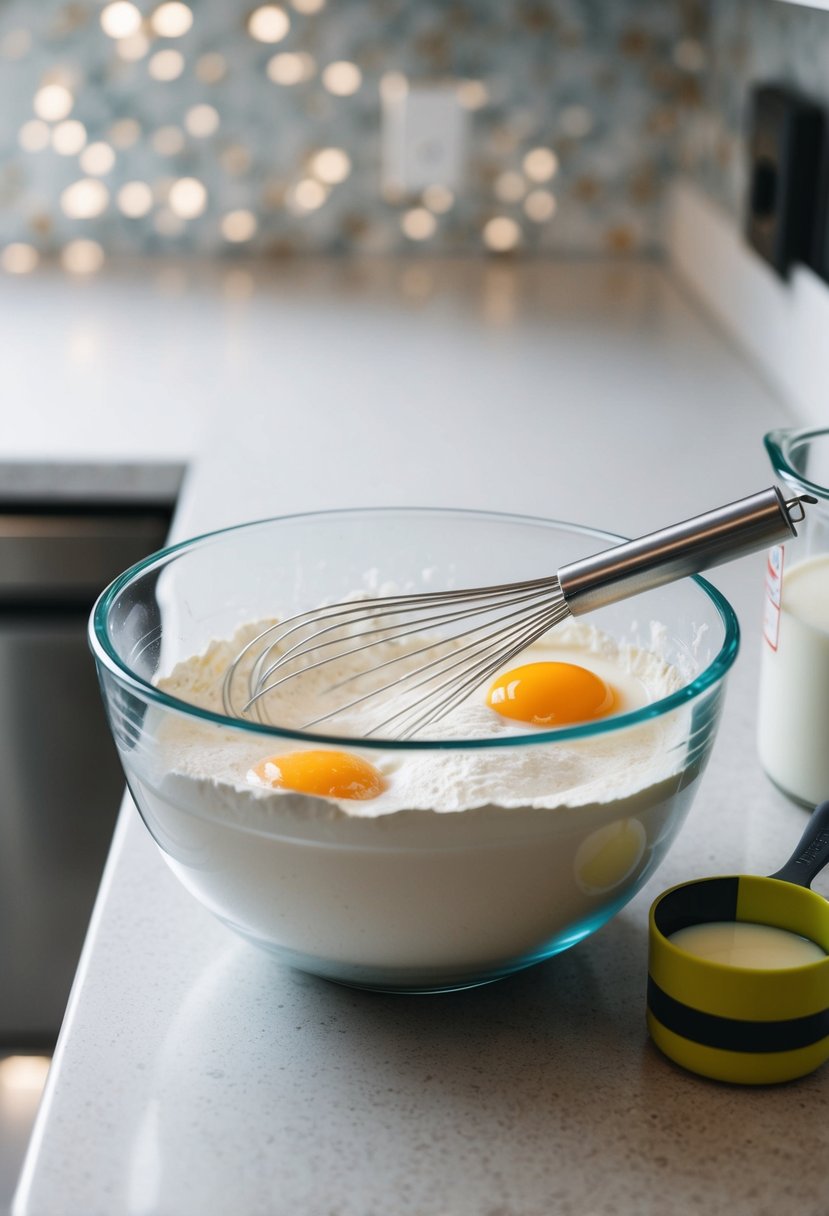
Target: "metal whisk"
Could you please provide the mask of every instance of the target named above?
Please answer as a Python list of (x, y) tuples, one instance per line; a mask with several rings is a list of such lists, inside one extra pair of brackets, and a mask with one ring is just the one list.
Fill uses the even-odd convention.
[[(560, 622), (769, 546), (796, 533), (794, 525), (804, 518), (804, 504), (818, 501), (807, 494), (786, 499), (776, 486), (756, 494), (561, 567), (555, 575), (523, 582), (432, 593), (387, 596), (335, 604), (293, 616), (266, 629), (240, 651), (224, 676), (223, 701), (226, 714), (267, 722), (267, 695), (288, 682), (331, 669), (338, 661), (366, 652), (366, 666), (326, 686), (324, 696), (351, 685), (347, 698), (303, 725), (304, 730), (330, 721), (369, 701), (382, 706), (382, 718), (362, 734), (408, 738), (442, 718), (499, 669)], [(414, 637), (423, 644), (408, 649), (404, 639)], [(380, 647), (380, 662), (369, 661)]]

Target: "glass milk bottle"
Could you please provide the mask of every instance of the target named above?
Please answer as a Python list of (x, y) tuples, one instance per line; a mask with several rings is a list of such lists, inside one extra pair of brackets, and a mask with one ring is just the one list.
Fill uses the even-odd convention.
[(807, 509), (797, 540), (770, 550), (767, 572), (758, 723), (758, 749), (761, 762), (769, 778), (792, 798), (810, 806), (829, 798), (829, 428), (774, 431), (765, 436), (766, 447), (778, 478), (796, 494), (813, 494), (819, 501)]

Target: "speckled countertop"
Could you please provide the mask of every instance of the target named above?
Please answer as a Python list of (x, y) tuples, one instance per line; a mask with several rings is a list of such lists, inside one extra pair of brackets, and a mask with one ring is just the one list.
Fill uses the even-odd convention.
[[(348, 990), (284, 968), (234, 938), (186, 894), (165, 866), (130, 804), (125, 804), (17, 1198), (16, 1216), (226, 1216), (683, 1216), (826, 1216), (827, 1072), (787, 1086), (750, 1090), (704, 1082), (668, 1064), (648, 1042), (644, 1022), (647, 906), (661, 888), (699, 874), (777, 869), (800, 833), (805, 817), (761, 775), (753, 740), (763, 559), (735, 563), (714, 578), (735, 604), (745, 632), (713, 758), (683, 832), (649, 887), (599, 933), (552, 961), (489, 987), (438, 997), (391, 997)], [(375, 265), (308, 265), (274, 273), (126, 270), (83, 285), (45, 276), (0, 285), (0, 300), (21, 410), (9, 433), (6, 456), (105, 461), (147, 456), (189, 462), (174, 531), (178, 537), (256, 516), (323, 507), (391, 503), (481, 507), (562, 517), (634, 534), (769, 484), (761, 434), (792, 419), (657, 265)]]

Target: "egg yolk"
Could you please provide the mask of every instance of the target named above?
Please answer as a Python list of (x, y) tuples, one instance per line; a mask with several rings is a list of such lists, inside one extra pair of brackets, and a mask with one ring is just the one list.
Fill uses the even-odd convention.
[(341, 799), (368, 800), (379, 796), (387, 786), (377, 768), (358, 756), (335, 750), (309, 750), (264, 758), (252, 770), (253, 775), (265, 785), (308, 794)]
[(612, 712), (616, 704), (616, 696), (612, 688), (594, 672), (573, 663), (545, 661), (532, 663), (515, 668), (498, 677), (487, 692), (487, 704), (502, 716), (541, 726), (557, 726), (577, 723), (602, 717)]

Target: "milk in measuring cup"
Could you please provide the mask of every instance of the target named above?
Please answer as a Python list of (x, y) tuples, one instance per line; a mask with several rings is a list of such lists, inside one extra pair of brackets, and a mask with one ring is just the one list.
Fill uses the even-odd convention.
[(811, 805), (829, 798), (829, 554), (823, 552), (793, 564), (787, 564), (787, 551), (781, 547), (770, 554), (762, 661), (758, 727), (758, 750), (763, 767), (772, 780), (792, 797)]

